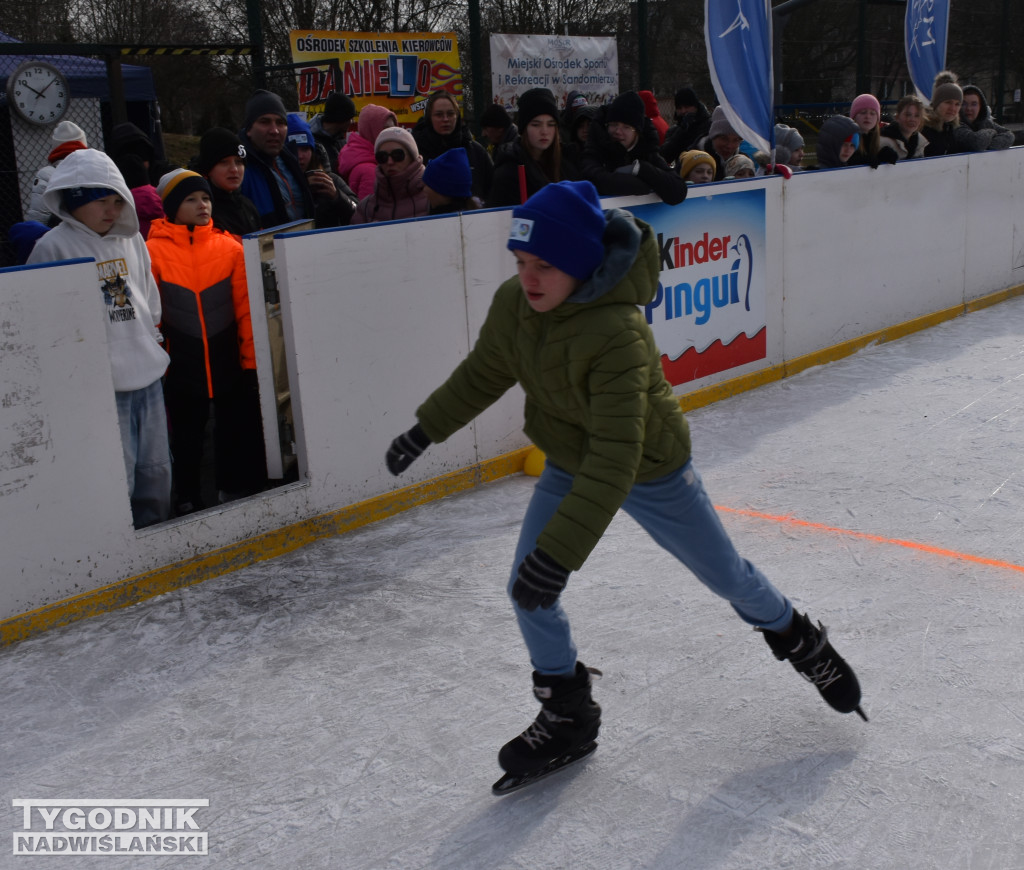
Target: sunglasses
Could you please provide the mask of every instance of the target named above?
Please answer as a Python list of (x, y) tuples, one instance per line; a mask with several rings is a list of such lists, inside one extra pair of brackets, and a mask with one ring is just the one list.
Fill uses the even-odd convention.
[(400, 147), (390, 151), (381, 150), (376, 152), (375, 157), (378, 164), (383, 165), (387, 163), (389, 159), (396, 163), (401, 162), (406, 159), (407, 154), (405, 150)]

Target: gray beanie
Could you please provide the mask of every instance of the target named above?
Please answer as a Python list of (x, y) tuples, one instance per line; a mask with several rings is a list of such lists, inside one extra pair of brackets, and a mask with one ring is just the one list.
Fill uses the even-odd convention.
[(931, 101), (932, 108), (938, 107), (944, 101), (953, 99), (963, 102), (963, 91), (959, 85), (957, 76), (949, 71), (941, 71), (935, 76)]
[(288, 113), (282, 98), (267, 90), (256, 90), (246, 103), (243, 130), (249, 130), (257, 119), (262, 116), (268, 114), (278, 115), (286, 122)]
[(712, 140), (718, 136), (723, 135), (732, 136), (739, 135), (733, 128), (728, 120), (722, 107), (718, 106), (712, 112), (708, 137)]

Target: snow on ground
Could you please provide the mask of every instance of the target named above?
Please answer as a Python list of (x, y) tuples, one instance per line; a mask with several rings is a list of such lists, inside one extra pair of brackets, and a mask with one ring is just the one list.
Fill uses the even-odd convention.
[[(583, 661), (605, 671), (594, 692), (605, 711), (599, 750), (580, 766), (502, 799), (490, 795), (498, 748), (535, 716), (528, 664), (502, 590), (532, 478), (508, 478), (280, 558), (0, 650), (0, 773), (6, 808), (0, 830), (17, 834), (23, 823), (14, 798), (202, 798), (211, 802), (195, 816), (209, 836), (209, 857), (53, 857), (47, 866), (377, 870), (381, 868), (692, 868), (696, 870), (954, 870), (1010, 870), (1024, 866), (1024, 391), (1024, 299), (1018, 299), (691, 413), (696, 464), (738, 547), (817, 620), (859, 672), (870, 722), (837, 714), (724, 605), (656, 547), (632, 521), (621, 515), (565, 595)], [(31, 864), (1, 845), (0, 869)]]

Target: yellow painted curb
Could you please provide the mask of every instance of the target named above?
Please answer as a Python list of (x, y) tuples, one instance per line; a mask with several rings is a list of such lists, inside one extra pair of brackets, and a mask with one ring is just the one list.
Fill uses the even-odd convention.
[[(291, 552), (322, 538), (335, 536), (403, 512), (408, 509), (522, 471), (528, 455), (536, 448), (530, 446), (455, 472), (321, 515), (134, 577), (0, 621), (0, 648), (56, 627), (139, 603), (143, 600)], [(695, 390), (678, 398), (683, 411), (696, 409), (796, 374), (811, 367), (837, 361), (873, 343), (886, 343), (1024, 294), (1024, 283), (796, 358), (785, 363)]]
[(529, 446), (476, 465), (256, 536), (252, 538), (75, 596), (0, 622), (0, 648), (51, 629), (138, 603), (146, 599), (294, 551), (322, 538), (335, 536), (400, 513), (408, 509), (521, 471), (527, 455), (533, 448)]

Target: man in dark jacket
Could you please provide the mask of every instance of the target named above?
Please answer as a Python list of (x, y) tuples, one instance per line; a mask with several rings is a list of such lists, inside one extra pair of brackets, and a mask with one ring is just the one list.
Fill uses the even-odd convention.
[(611, 104), (600, 109), (591, 123), (582, 156), (580, 168), (582, 176), (592, 182), (601, 196), (624, 196), (654, 193), (671, 206), (685, 200), (687, 189), (685, 181), (669, 167), (658, 151), (658, 134), (645, 114), (643, 101), (636, 92), (626, 92), (618, 96)]
[(696, 143), (708, 134), (711, 121), (711, 115), (708, 109), (700, 100), (692, 88), (684, 87), (676, 92), (674, 100), (675, 104), (674, 123), (668, 130), (660, 150), (662, 157), (670, 164), (676, 161), (682, 152), (696, 148)]
[(247, 103), (244, 124), (240, 139), (246, 150), (248, 159), (241, 190), (255, 205), (260, 214), (262, 229), (316, 216), (312, 193), (296, 158), (285, 147), (287, 135), (287, 111), (280, 96), (264, 90), (256, 90)]

